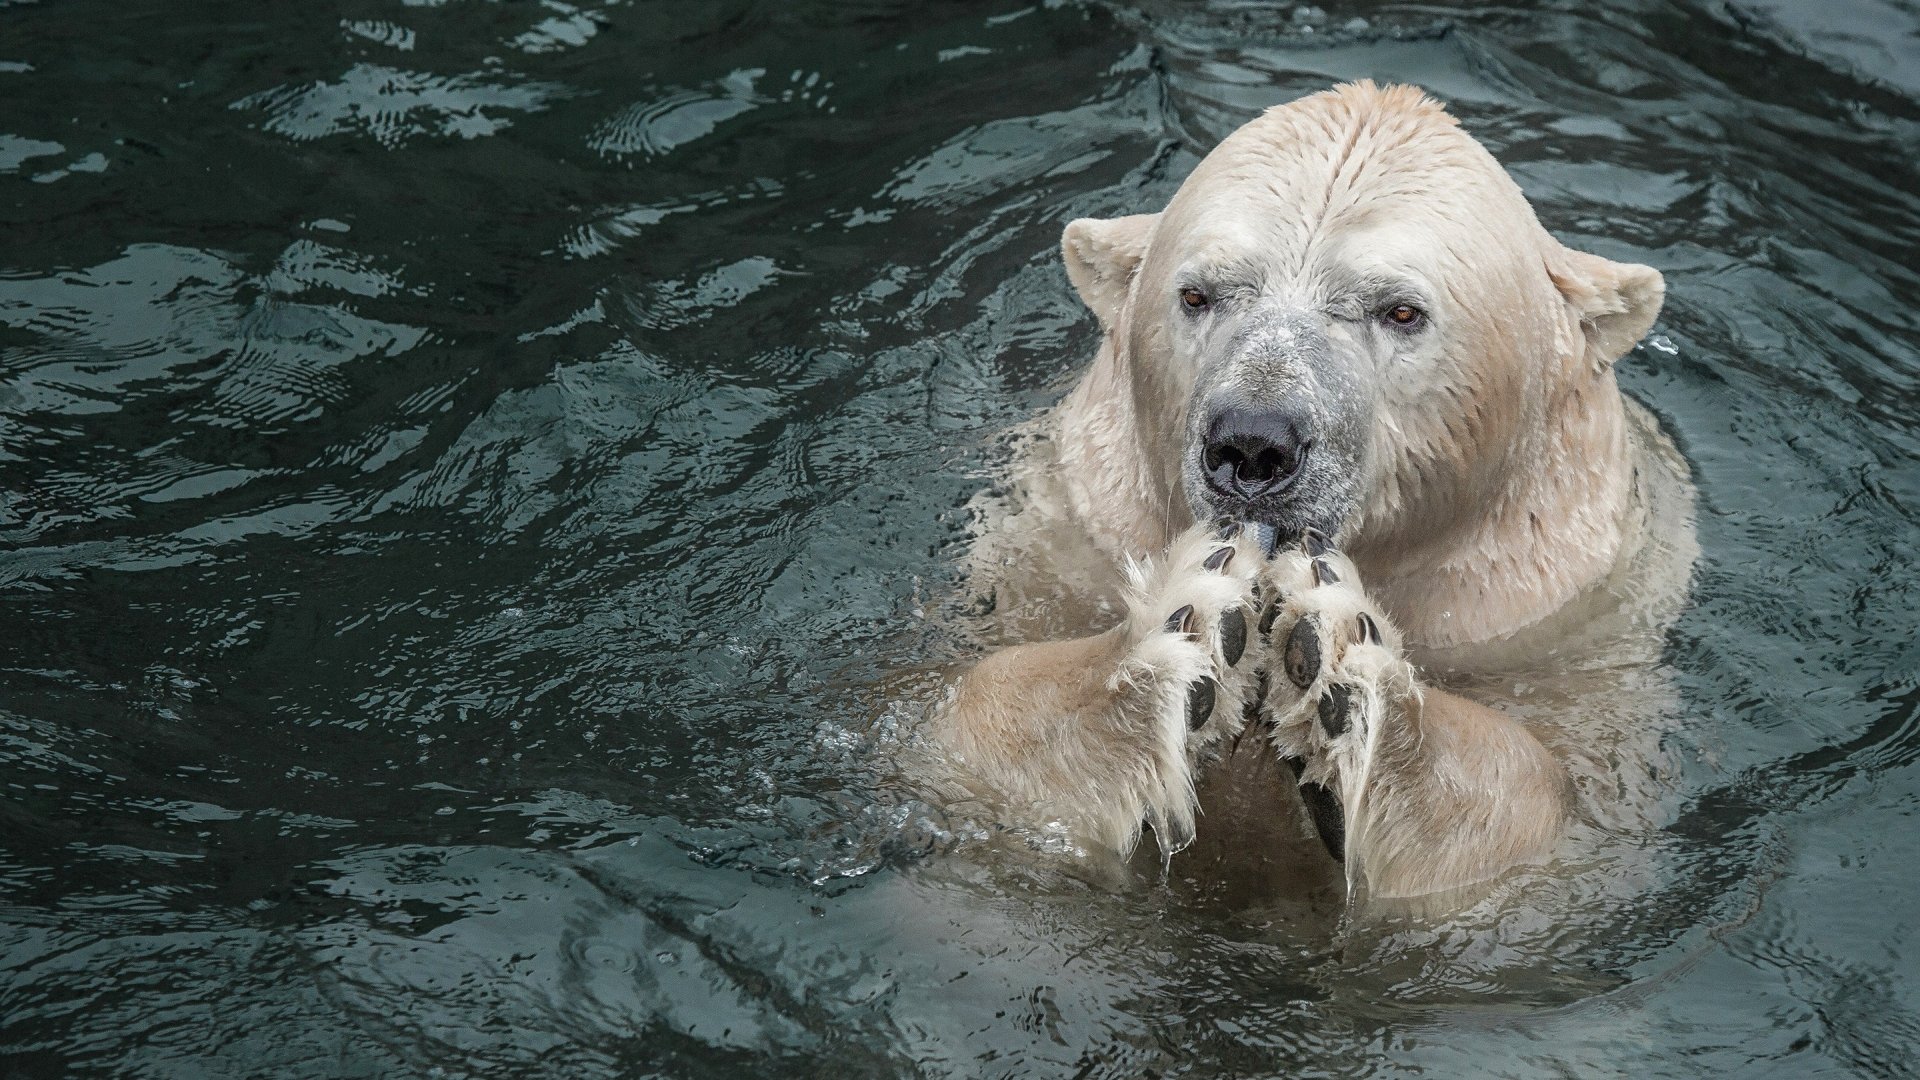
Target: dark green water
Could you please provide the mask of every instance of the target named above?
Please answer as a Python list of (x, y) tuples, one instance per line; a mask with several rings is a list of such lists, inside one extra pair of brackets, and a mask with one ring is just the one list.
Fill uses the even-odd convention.
[[(1230, 1076), (1906, 1076), (1920, 1050), (1920, 593), (1913, 568), (1919, 496), (1920, 11), (1910, 0), (1460, 4), (623, 3), (0, 2), (0, 1074), (28, 1076)], [(939, 857), (922, 809), (869, 776), (861, 688), (889, 669), (950, 659), (956, 647), (918, 614), (952, 582), (969, 497), (991, 481), (1003, 430), (1061, 395), (1095, 338), (1053, 255), (1065, 220), (1156, 208), (1209, 144), (1268, 104), (1362, 75), (1425, 84), (1499, 154), (1563, 239), (1666, 271), (1667, 313), (1622, 376), (1673, 432), (1699, 477), (1702, 563), (1666, 660), (1686, 700), (1679, 810), (1644, 847), (1646, 887), (1559, 936), (1553, 911), (1385, 929), (1334, 941), (1210, 899), (1203, 882), (1099, 890)]]

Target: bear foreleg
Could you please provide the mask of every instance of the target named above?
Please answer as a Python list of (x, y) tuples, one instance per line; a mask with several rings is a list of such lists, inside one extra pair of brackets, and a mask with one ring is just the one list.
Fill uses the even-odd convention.
[(1564, 769), (1522, 725), (1492, 709), (1421, 684), (1402, 654), (1398, 633), (1363, 593), (1354, 564), (1310, 530), (1298, 546), (1280, 552), (1264, 566), (1258, 586), (1264, 596), (1255, 634), (1267, 677), (1259, 708), (1278, 753), (1292, 766), (1306, 809), (1330, 855), (1344, 862), (1350, 890), (1363, 883), (1372, 897), (1411, 897), (1471, 884), (1548, 853), (1559, 840), (1571, 794)]
[(1173, 543), (1162, 558), (1129, 567), (1125, 621), (1108, 632), (1084, 638), (1015, 646), (992, 653), (961, 677), (933, 718), (932, 731), (956, 783), (1004, 805), (1015, 819), (1058, 824), (1084, 840), (1124, 854), (1137, 842), (1143, 823), (1151, 825), (1165, 854), (1185, 848), (1194, 835), (1193, 763), (1199, 750), (1242, 729), (1245, 707), (1255, 695), (1250, 645), (1255, 585), (1267, 558), (1252, 536), (1195, 529)]

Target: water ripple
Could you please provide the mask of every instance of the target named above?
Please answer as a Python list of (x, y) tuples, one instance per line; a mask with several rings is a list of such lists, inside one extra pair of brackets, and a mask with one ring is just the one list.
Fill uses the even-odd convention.
[(471, 75), (444, 76), (360, 62), (334, 80), (262, 91), (234, 101), (232, 109), (267, 113), (264, 129), (297, 141), (309, 141), (339, 134), (361, 134), (388, 148), (397, 147), (416, 137), (434, 135), (473, 139), (496, 134), (513, 123), (503, 112), (536, 112), (570, 93), (565, 87), (554, 83), (505, 83)]
[[(934, 5), (881, 0), (816, 3), (263, 5), (81, 1), (9, 7), (0, 82), (0, 221), (0, 982), (0, 1058), (21, 1075), (1375, 1075), (1383, 1066), (1431, 1075), (1897, 1074), (1919, 1049), (1911, 878), (1920, 794), (1920, 584), (1915, 245), (1920, 238), (1914, 14), (1898, 0), (1464, 4), (1243, 0)], [(1063, 222), (1159, 205), (1212, 142), (1270, 104), (1357, 76), (1421, 82), (1508, 162), (1548, 227), (1571, 242), (1663, 269), (1668, 306), (1620, 378), (1675, 434), (1701, 485), (1698, 587), (1662, 658), (1687, 720), (1662, 749), (1670, 818), (1528, 875), (1454, 919), (1399, 917), (1343, 928), (1332, 887), (1284, 867), (1247, 882), (1191, 860), (1127, 868), (1033, 857), (965, 806), (928, 807), (888, 770), (945, 663), (970, 648), (942, 619), (979, 493), (993, 483), (1008, 428), (1058, 399), (1098, 338), (1057, 264)]]

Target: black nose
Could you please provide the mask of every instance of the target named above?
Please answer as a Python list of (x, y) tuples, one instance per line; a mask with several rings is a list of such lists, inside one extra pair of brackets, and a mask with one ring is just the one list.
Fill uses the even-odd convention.
[(1234, 409), (1219, 411), (1209, 423), (1202, 459), (1207, 486), (1220, 495), (1254, 498), (1283, 490), (1298, 476), (1311, 443), (1301, 435), (1302, 425), (1293, 417), (1280, 412)]

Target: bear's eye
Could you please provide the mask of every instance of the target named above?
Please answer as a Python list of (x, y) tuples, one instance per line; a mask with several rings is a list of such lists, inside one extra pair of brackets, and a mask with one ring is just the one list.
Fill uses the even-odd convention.
[(1196, 287), (1188, 286), (1181, 289), (1179, 293), (1180, 300), (1186, 309), (1193, 312), (1201, 312), (1207, 310), (1210, 305), (1210, 300), (1206, 293)]
[(1395, 328), (1403, 330), (1412, 330), (1420, 328), (1426, 322), (1426, 314), (1420, 309), (1408, 304), (1399, 304), (1385, 310), (1382, 316), (1384, 321)]

